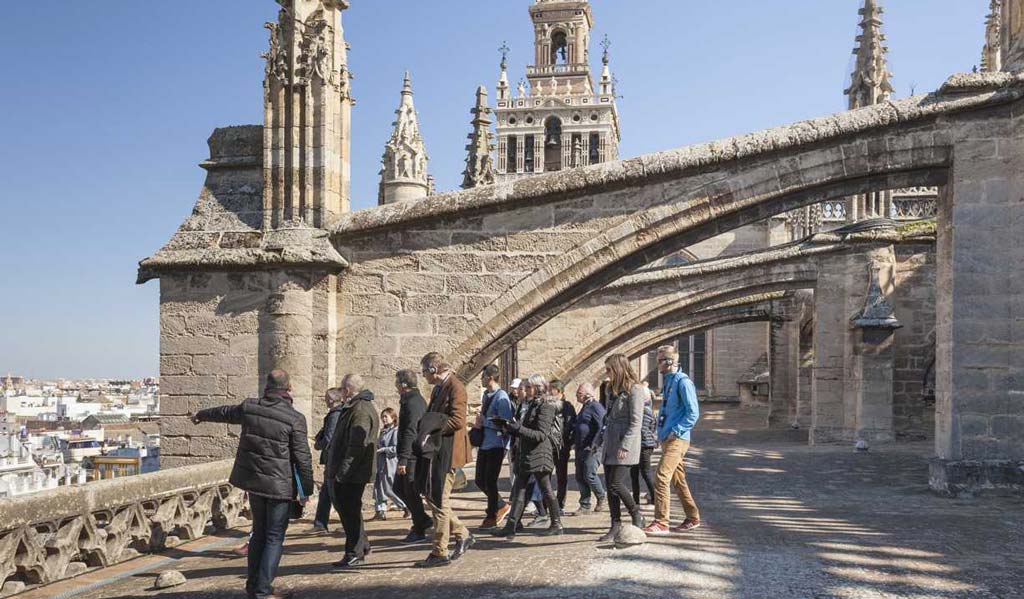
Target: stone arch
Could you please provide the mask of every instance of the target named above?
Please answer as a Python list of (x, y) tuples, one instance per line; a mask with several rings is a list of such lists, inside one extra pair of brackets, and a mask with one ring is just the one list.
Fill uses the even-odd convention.
[(666, 340), (685, 335), (690, 335), (719, 327), (754, 322), (769, 322), (780, 317), (774, 312), (771, 302), (760, 300), (748, 303), (716, 309), (694, 314), (673, 324), (652, 330), (642, 335), (635, 337), (612, 349), (608, 353), (600, 352), (591, 355), (574, 367), (567, 370), (563, 380), (570, 381), (586, 381), (595, 378), (601, 358), (610, 353), (623, 353), (629, 356), (634, 356), (656, 347)]
[(587, 360), (592, 356), (607, 353), (620, 346), (630, 338), (643, 334), (648, 329), (710, 309), (728, 302), (737, 301), (755, 294), (770, 294), (814, 287), (817, 272), (813, 269), (781, 273), (774, 277), (768, 276), (747, 278), (735, 275), (724, 281), (713, 281), (696, 292), (682, 296), (676, 295), (657, 300), (612, 320), (578, 341), (579, 350), (568, 357), (564, 362), (555, 365), (556, 376), (562, 377), (577, 364)]
[[(777, 157), (734, 176), (712, 177), (703, 169), (672, 184), (650, 183), (650, 188), (675, 198), (666, 203), (641, 210), (618, 225), (542, 266), (523, 281), (521, 287), (498, 298), (479, 316), (483, 326), (456, 348), (454, 361), (461, 362), (460, 375), (470, 378), (517, 340), (576, 301), (625, 274), (704, 239), (806, 205), (877, 190), (909, 186), (944, 184), (950, 157), (950, 147), (929, 142), (917, 151), (888, 149), (900, 143), (896, 137), (890, 141), (847, 143), (831, 149), (833, 161), (819, 165), (822, 149), (782, 159)], [(655, 172), (668, 170), (664, 163), (644, 164), (644, 159), (623, 162), (621, 167)], [(869, 153), (869, 146), (879, 152)]]

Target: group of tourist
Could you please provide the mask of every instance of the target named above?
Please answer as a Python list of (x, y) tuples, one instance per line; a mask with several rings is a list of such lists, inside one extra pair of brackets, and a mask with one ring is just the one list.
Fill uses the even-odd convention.
[[(612, 542), (628, 524), (651, 536), (685, 532), (701, 525), (698, 509), (687, 486), (683, 459), (699, 414), (695, 385), (678, 367), (676, 348), (664, 345), (656, 354), (662, 378), (662, 403), (655, 419), (652, 392), (639, 380), (624, 354), (611, 355), (605, 362), (605, 378), (598, 391), (588, 383), (579, 384), (575, 394), (579, 409), (565, 397), (563, 384), (537, 375), (512, 381), (506, 392), (497, 366), (486, 366), (481, 374), (482, 410), (470, 424), (466, 388), (440, 353), (428, 353), (421, 361), (420, 374), (433, 388), (428, 402), (420, 393), (416, 371), (400, 369), (394, 377), (400, 400), (398, 413), (390, 408), (377, 412), (372, 394), (358, 374), (345, 375), (339, 387), (326, 392), (328, 410), (314, 442), (325, 470), (313, 525), (316, 532), (327, 532), (331, 507), (338, 513), (346, 537), (343, 558), (333, 565), (348, 569), (364, 563), (373, 550), (361, 512), (367, 485), (373, 483), (375, 520), (384, 520), (391, 505), (412, 521), (405, 544), (431, 542), (432, 550), (416, 567), (444, 567), (465, 556), (477, 540), (452, 507), (452, 492), (459, 471), (471, 461), (476, 446), (475, 484), (487, 496), (486, 516), (477, 531), (491, 530), (496, 537), (511, 539), (526, 528), (522, 522), (529, 503), (537, 506), (533, 524), (548, 523), (541, 535), (562, 535), (570, 454), (575, 450), (575, 475), (580, 495), (578, 513), (610, 512), (610, 528), (599, 540)], [(313, 471), (305, 418), (292, 405), (288, 373), (275, 369), (268, 377), (264, 396), (240, 404), (204, 410), (192, 415), (193, 422), (223, 422), (241, 425), (239, 448), (229, 482), (248, 493), (252, 511), (252, 529), (248, 550), (247, 596), (259, 599), (277, 599), (271, 585), (281, 558), (288, 521), (300, 516), (313, 490)], [(685, 520), (670, 528), (670, 491), (674, 488), (685, 510)], [(646, 524), (640, 510), (640, 480), (646, 482), (649, 502), (654, 504), (654, 521)], [(501, 495), (499, 480), (507, 457), (512, 489), (507, 499)], [(652, 484), (650, 472), (651, 456), (658, 447), (662, 455)], [(597, 473), (603, 464), (604, 480)]]

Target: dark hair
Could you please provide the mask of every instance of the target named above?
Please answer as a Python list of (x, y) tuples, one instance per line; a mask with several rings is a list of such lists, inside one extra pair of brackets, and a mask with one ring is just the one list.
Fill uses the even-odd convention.
[(494, 380), (496, 382), (500, 382), (500, 368), (496, 365), (492, 364), (484, 367), (482, 373), (487, 377)]
[(266, 390), (284, 390), (286, 391), (290, 389), (290, 381), (288, 373), (282, 369), (274, 369), (268, 374), (266, 384)]
[(549, 389), (557, 390), (559, 393), (564, 394), (565, 386), (561, 380), (556, 379), (551, 381), (549, 385)]
[(396, 384), (407, 389), (415, 389), (418, 385), (418, 380), (417, 375), (414, 371), (407, 369), (403, 369), (398, 371), (397, 371), (395, 376)]

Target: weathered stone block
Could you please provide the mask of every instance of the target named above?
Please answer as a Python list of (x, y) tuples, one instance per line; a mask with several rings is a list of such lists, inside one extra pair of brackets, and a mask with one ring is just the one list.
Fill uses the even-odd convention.
[(419, 314), (405, 314), (407, 315), (383, 316), (378, 319), (378, 324), (381, 334), (398, 336), (401, 335), (430, 335), (434, 334), (433, 317), (429, 315)]
[(195, 375), (219, 375), (223, 376), (232, 375), (243, 375), (247, 374), (246, 358), (241, 356), (221, 355), (212, 355), (210, 356), (196, 356), (193, 360), (192, 370)]
[(160, 348), (161, 355), (207, 355), (224, 353), (228, 350), (228, 346), (223, 340), (214, 337), (187, 336), (183, 337), (161, 337)]
[(388, 292), (397, 295), (404, 295), (413, 293), (420, 294), (439, 294), (445, 292), (445, 284), (444, 277), (436, 274), (408, 273), (386, 274), (386, 288)]
[(191, 375), (189, 376), (169, 376), (161, 377), (161, 392), (170, 395), (227, 395), (226, 378), (215, 376), (207, 376)]

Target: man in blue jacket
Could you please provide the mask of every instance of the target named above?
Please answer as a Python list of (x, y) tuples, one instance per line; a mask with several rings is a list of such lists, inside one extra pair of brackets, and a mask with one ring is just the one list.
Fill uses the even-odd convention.
[[(695, 386), (689, 377), (678, 369), (678, 354), (675, 346), (667, 345), (657, 349), (658, 367), (663, 376), (662, 402), (657, 421), (657, 437), (662, 453), (656, 476), (655, 489), (655, 520), (643, 531), (650, 535), (663, 535), (675, 532), (685, 532), (699, 527), (701, 522), (698, 508), (687, 485), (685, 473), (684, 457), (690, 446), (690, 433), (699, 418), (699, 408)], [(670, 529), (670, 486), (674, 488), (683, 506), (686, 516), (682, 524)]]

